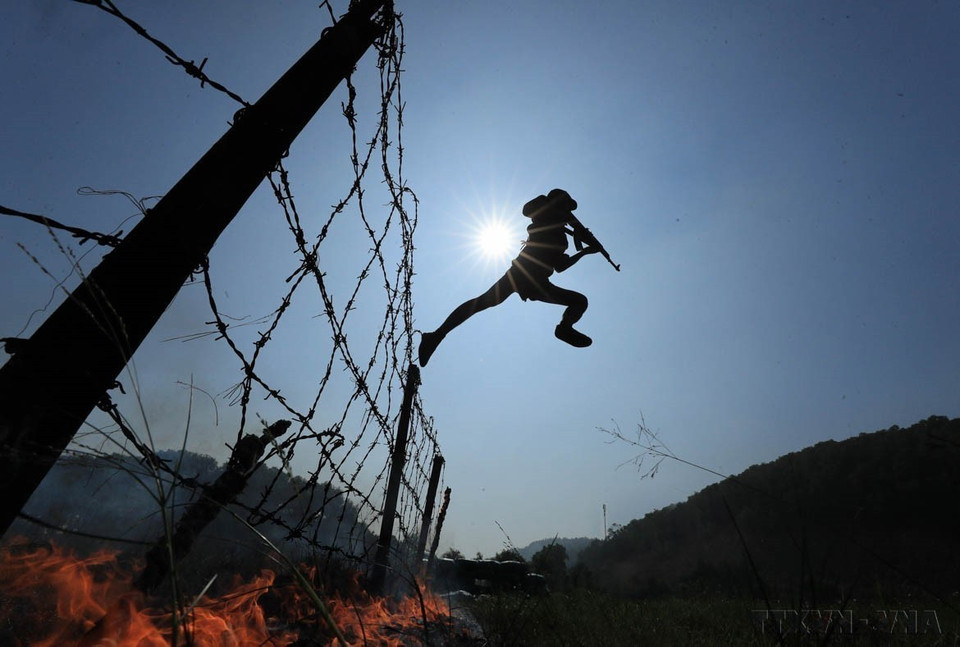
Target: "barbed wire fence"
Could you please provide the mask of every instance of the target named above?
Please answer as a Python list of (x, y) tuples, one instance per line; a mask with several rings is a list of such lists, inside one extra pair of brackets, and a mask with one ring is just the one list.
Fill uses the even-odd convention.
[[(305, 543), (313, 550), (343, 557), (367, 567), (374, 548), (369, 528), (381, 522), (381, 495), (390, 465), (383, 457), (393, 447), (403, 384), (413, 357), (414, 319), (413, 315), (414, 237), (418, 215), (417, 198), (404, 179), (402, 68), (404, 41), (403, 17), (388, 7), (377, 16), (384, 33), (374, 43), (379, 81), (379, 111), (371, 137), (358, 133), (357, 88), (348, 76), (342, 111), (352, 144), (349, 157), (354, 179), (326, 216), (319, 220), (313, 207), (306, 216), (295, 199), (294, 182), (282, 160), (267, 178), (296, 251), (296, 267), (286, 279), (286, 290), (268, 315), (255, 320), (256, 334), (240, 335), (218, 306), (209, 259), (197, 271), (212, 315), (205, 331), (189, 337), (214, 336), (229, 348), (238, 365), (240, 380), (220, 395), (240, 410), (234, 448), (250, 435), (256, 397), (270, 401), (284, 411), (291, 424), (289, 432), (271, 442), (256, 463), (282, 466), (260, 492), (256, 504), (235, 504), (250, 524)], [(276, 331), (290, 315), (292, 303), (318, 297), (323, 307), (319, 320), (332, 338), (313, 396), (302, 402), (285, 396), (262, 366), (273, 347)], [(400, 541), (397, 550), (409, 551), (422, 521), (422, 504), (433, 457), (439, 454), (437, 434), (418, 394), (414, 395), (406, 461), (396, 519)], [(361, 228), (370, 249), (359, 275), (350, 289), (331, 286), (323, 260), (332, 224), (345, 220)], [(201, 492), (207, 485), (185, 476), (154, 453), (151, 439), (142, 437), (108, 395), (99, 406), (113, 422), (113, 429), (99, 430), (171, 482)], [(97, 8), (122, 21), (202, 85), (223, 93), (241, 105), (233, 120), (241, 119), (250, 103), (204, 72), (206, 57), (199, 65), (182, 57), (122, 11), (110, 0), (73, 0)], [(355, 320), (350, 315), (362, 304), (366, 310), (373, 301), (383, 312), (370, 352), (347, 341)], [(44, 226), (67, 231), (79, 240), (114, 247), (122, 233), (102, 234), (62, 224), (43, 216), (0, 207), (4, 215), (20, 217)], [(294, 480), (296, 490), (279, 495), (273, 490), (296, 457), (316, 456), (310, 471)], [(374, 204), (366, 189), (374, 181), (386, 188), (389, 202)], [(334, 383), (344, 373), (351, 383), (350, 396), (337, 402)], [(79, 435), (73, 451), (96, 455), (104, 453)], [(320, 5), (335, 23), (334, 9), (327, 0)]]

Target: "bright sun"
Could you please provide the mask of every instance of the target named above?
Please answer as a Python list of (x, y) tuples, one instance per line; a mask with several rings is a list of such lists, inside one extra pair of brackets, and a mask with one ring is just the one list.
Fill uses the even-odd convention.
[(517, 234), (503, 219), (489, 219), (477, 226), (474, 237), (474, 242), (479, 253), (485, 260), (492, 261), (506, 260), (515, 255), (519, 248), (520, 240)]
[(523, 244), (525, 231), (520, 227), (526, 226), (525, 219), (514, 216), (511, 209), (496, 202), (484, 204), (482, 200), (475, 200), (473, 204), (465, 205), (461, 228), (457, 233), (457, 245), (461, 254), (461, 260), (470, 265), (472, 272), (479, 272), (486, 276), (501, 273), (509, 266), (511, 260), (519, 254)]

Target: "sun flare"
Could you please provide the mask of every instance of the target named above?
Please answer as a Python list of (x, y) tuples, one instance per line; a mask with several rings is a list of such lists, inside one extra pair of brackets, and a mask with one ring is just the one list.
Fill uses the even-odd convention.
[(505, 261), (515, 255), (519, 248), (520, 239), (516, 232), (503, 219), (490, 219), (478, 224), (474, 234), (474, 244), (478, 253), (485, 261)]

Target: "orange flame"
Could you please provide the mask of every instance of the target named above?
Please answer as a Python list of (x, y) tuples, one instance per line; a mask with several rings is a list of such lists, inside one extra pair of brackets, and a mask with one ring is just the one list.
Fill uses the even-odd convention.
[[(311, 599), (295, 585), (275, 586), (275, 574), (266, 568), (248, 582), (236, 581), (230, 592), (217, 598), (202, 597), (193, 608), (174, 614), (157, 600), (148, 601), (132, 587), (133, 576), (118, 565), (116, 552), (99, 551), (84, 559), (56, 546), (32, 547), (21, 538), (0, 549), (0, 644), (46, 647), (165, 647), (175, 642), (179, 645), (249, 647), (267, 644), (285, 646), (305, 637), (333, 646), (332, 633), (318, 615)], [(424, 622), (438, 624), (449, 618), (443, 601), (428, 592), (395, 601), (366, 595), (360, 588), (348, 598), (333, 596), (326, 600), (330, 612), (350, 644), (371, 644), (398, 647), (411, 643), (410, 636), (423, 637)], [(268, 592), (273, 598), (275, 612), (268, 614), (261, 603)]]

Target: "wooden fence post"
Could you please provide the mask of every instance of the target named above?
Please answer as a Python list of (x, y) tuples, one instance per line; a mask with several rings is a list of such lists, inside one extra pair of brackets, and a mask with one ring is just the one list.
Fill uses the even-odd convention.
[(3, 534), (104, 395), (192, 272), (205, 260), (215, 241), (317, 111), (346, 76), (350, 75), (367, 49), (384, 30), (372, 19), (385, 0), (352, 1), (348, 13), (321, 34), (321, 38), (254, 104), (244, 109), (233, 125), (101, 262), (0, 370), (0, 528)]
[(426, 545), (431, 524), (434, 506), (441, 473), (444, 462), (443, 457), (438, 453), (434, 458), (428, 490), (424, 506), (421, 530), (416, 555), (416, 560), (422, 560), (426, 549)]
[(137, 588), (146, 593), (154, 593), (170, 573), (172, 568), (189, 553), (199, 535), (218, 515), (224, 507), (235, 502), (246, 486), (267, 446), (289, 429), (291, 423), (286, 420), (280, 420), (265, 429), (261, 435), (245, 435), (234, 447), (227, 466), (211, 486), (200, 492), (199, 498), (190, 505), (181, 516), (171, 537), (161, 536), (146, 554), (144, 568), (134, 583)]
[(451, 488), (447, 487), (444, 492), (444, 496), (438, 516), (437, 525), (428, 560), (428, 571), (432, 566), (438, 549), (441, 531), (449, 505), (451, 496)]
[(401, 481), (406, 459), (406, 451), (413, 399), (420, 381), (419, 367), (411, 362), (408, 368), (393, 452), (385, 499), (381, 519), (381, 525), (377, 551), (370, 581), (371, 592), (381, 592), (385, 582), (394, 525)]

